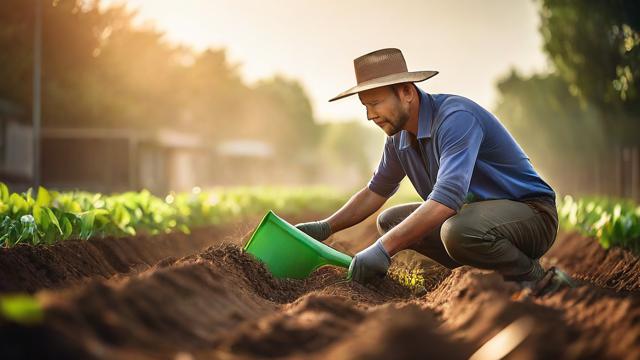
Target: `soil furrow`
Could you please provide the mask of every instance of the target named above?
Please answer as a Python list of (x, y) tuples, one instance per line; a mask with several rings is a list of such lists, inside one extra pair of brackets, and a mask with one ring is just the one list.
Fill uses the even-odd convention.
[[(329, 267), (321, 268), (306, 280), (275, 279), (255, 260), (242, 252), (237, 244), (219, 244), (183, 258), (171, 255), (137, 271), (131, 271), (131, 259), (121, 255), (102, 263), (109, 279), (101, 279), (97, 269), (85, 272), (80, 261), (69, 266), (70, 276), (85, 277), (89, 274), (95, 278), (62, 290), (40, 291), (36, 295), (46, 311), (44, 321), (34, 327), (3, 321), (0, 325), (0, 352), (10, 357), (127, 359), (150, 358), (182, 359), (201, 358), (332, 358), (359, 359), (467, 358), (486, 343), (498, 338), (512, 339), (512, 347), (505, 350), (510, 358), (544, 359), (549, 358), (609, 358), (632, 359), (640, 357), (640, 310), (638, 257), (620, 249), (603, 250), (594, 240), (571, 234), (562, 234), (543, 263), (557, 265), (583, 281), (577, 289), (566, 289), (549, 296), (533, 298), (517, 284), (506, 282), (496, 273), (464, 267), (449, 271), (415, 255), (403, 258), (404, 263), (423, 267), (428, 293), (418, 296), (389, 278), (368, 287), (344, 281), (346, 270)], [(73, 283), (51, 275), (33, 286), (53, 287), (62, 283)], [(122, 245), (94, 251), (104, 257), (128, 248)], [(156, 250), (149, 256), (156, 257), (173, 252)], [(97, 256), (90, 255), (87, 266), (100, 261)], [(36, 269), (33, 259), (25, 264), (25, 269)], [(16, 260), (0, 261), (0, 269)], [(125, 267), (129, 273), (114, 276)], [(210, 242), (220, 243), (220, 239), (208, 238)], [(362, 236), (363, 245), (371, 240)]]

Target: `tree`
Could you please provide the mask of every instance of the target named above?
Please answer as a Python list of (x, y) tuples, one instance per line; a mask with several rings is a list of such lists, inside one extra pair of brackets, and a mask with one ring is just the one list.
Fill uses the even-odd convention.
[[(208, 135), (219, 134), (225, 120), (230, 123), (242, 114), (238, 110), (247, 90), (237, 71), (237, 66), (228, 63), (224, 50), (209, 50), (197, 55), (184, 46), (168, 43), (161, 32), (151, 27), (133, 26), (134, 14), (123, 4), (101, 9), (98, 1), (58, 0), (43, 2), (43, 73), (42, 77), (43, 125), (47, 127), (108, 127), (153, 129), (162, 127), (196, 129)], [(25, 117), (29, 117), (32, 101), (33, 42), (34, 0), (7, 0), (0, 3), (0, 79), (0, 97), (17, 104), (25, 110)]]
[[(500, 94), (495, 113), (516, 139), (530, 158), (536, 169), (561, 193), (580, 191), (578, 181), (586, 181), (592, 183), (595, 179), (582, 179), (586, 173), (593, 177), (595, 165), (599, 163), (602, 153), (606, 151), (604, 128), (594, 107), (582, 102), (569, 92), (566, 82), (556, 74), (536, 75), (524, 78), (513, 69), (509, 75), (499, 81), (497, 86)], [(583, 189), (590, 186), (584, 183)]]
[[(42, 118), (44, 127), (107, 128), (142, 130), (170, 129), (196, 133), (214, 145), (221, 140), (256, 140), (271, 143), (277, 151), (276, 156), (296, 171), (315, 167), (315, 155), (320, 131), (315, 123), (310, 99), (299, 82), (279, 76), (261, 81), (251, 87), (246, 85), (239, 72), (239, 65), (230, 62), (224, 49), (211, 49), (198, 53), (185, 46), (168, 42), (162, 32), (152, 27), (134, 25), (136, 14), (122, 5), (101, 8), (99, 0), (51, 0), (42, 2), (43, 30)], [(34, 0), (3, 0), (0, 6), (0, 97), (21, 106), (28, 120), (32, 102), (33, 41)]]
[(186, 67), (183, 75), (175, 88), (175, 96), (179, 97), (190, 120), (183, 125), (208, 132), (212, 140), (232, 136), (237, 128), (243, 124), (244, 110), (250, 90), (243, 82), (239, 73), (239, 65), (229, 63), (225, 49), (209, 49), (196, 56), (194, 62), (190, 66)]
[(269, 134), (280, 153), (295, 157), (299, 155), (303, 157), (310, 151), (314, 150), (319, 138), (318, 131), (314, 120), (311, 102), (303, 87), (299, 82), (279, 76), (274, 76), (273, 78), (261, 81), (256, 84), (254, 91), (260, 113), (252, 117), (259, 127), (263, 128), (265, 134)]
[(544, 40), (544, 48), (561, 78), (567, 82), (571, 94), (579, 96), (582, 100), (594, 105), (600, 113), (610, 138), (619, 138), (622, 142), (637, 141), (637, 136), (630, 137), (626, 135), (639, 131), (640, 102), (640, 2), (633, 0), (612, 0), (608, 1), (588, 0), (543, 0), (540, 13), (541, 17), (541, 30)]

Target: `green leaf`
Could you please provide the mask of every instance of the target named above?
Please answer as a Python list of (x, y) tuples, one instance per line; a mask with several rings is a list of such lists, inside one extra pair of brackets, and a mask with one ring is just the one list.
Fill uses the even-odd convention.
[(94, 210), (90, 210), (97, 216), (105, 216), (109, 215), (109, 211), (105, 209), (92, 209)]
[(131, 226), (127, 226), (122, 229), (126, 234), (133, 236), (136, 235), (136, 230)]
[[(50, 225), (52, 221), (51, 221), (50, 217), (46, 211), (47, 208), (42, 208), (36, 205), (34, 205), (33, 210), (35, 223), (39, 229), (40, 229), (45, 233), (49, 232)], [(38, 216), (35, 215), (38, 214)]]
[(36, 205), (38, 205), (42, 207), (49, 207), (51, 203), (51, 197), (48, 191), (44, 188), (40, 186), (38, 189), (37, 197), (36, 201)]
[(35, 201), (32, 196), (32, 188), (30, 188), (24, 193), (25, 199), (25, 200), (27, 203), (27, 209), (31, 207), (35, 204)]
[(20, 218), (21, 229), (20, 234), (16, 242), (16, 244), (22, 241), (29, 241), (35, 245), (40, 242), (39, 235), (37, 228), (35, 224), (35, 221), (31, 215), (25, 215)]
[(20, 212), (26, 212), (28, 209), (28, 205), (26, 201), (20, 195), (16, 193), (12, 193), (9, 198), (9, 202), (11, 205), (13, 214), (16, 214)]
[(94, 222), (95, 218), (95, 213), (92, 211), (88, 211), (81, 214), (80, 213), (81, 221), (80, 234), (80, 238), (85, 240), (89, 238), (93, 231)]
[(38, 224), (42, 224), (42, 209), (40, 206), (36, 205), (35, 204), (32, 210), (32, 214), (36, 223)]
[(55, 226), (59, 233), (59, 234), (63, 234), (60, 224), (56, 216), (52, 210), (50, 208), (46, 207), (44, 209), (51, 224), (53, 224)]
[(0, 200), (5, 203), (9, 201), (9, 190), (6, 184), (2, 182), (0, 182)]
[(69, 238), (73, 231), (73, 227), (69, 219), (65, 216), (62, 219), (62, 238), (65, 240)]
[(114, 219), (116, 223), (116, 224), (119, 228), (123, 229), (129, 225), (131, 221), (131, 216), (128, 209), (124, 206), (121, 204), (117, 204), (114, 210)]

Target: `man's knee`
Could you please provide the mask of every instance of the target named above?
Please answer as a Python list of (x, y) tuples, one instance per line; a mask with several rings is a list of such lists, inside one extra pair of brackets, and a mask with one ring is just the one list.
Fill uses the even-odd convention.
[(391, 209), (386, 209), (378, 215), (376, 223), (378, 231), (380, 235), (383, 235), (396, 225), (396, 224), (393, 223), (394, 219), (392, 217), (393, 213), (392, 215)]
[(468, 223), (467, 219), (457, 216), (453, 216), (445, 221), (442, 226), (440, 236), (447, 252), (451, 258), (461, 263), (466, 263), (470, 253), (472, 252), (472, 247), (480, 241), (479, 237), (474, 230), (472, 226)]
[(400, 223), (420, 205), (420, 203), (410, 203), (408, 204), (396, 205), (385, 210), (381, 212), (378, 216), (376, 221), (378, 230), (381, 235), (389, 231), (394, 227)]
[(379, 233), (382, 235), (387, 232), (400, 223), (408, 216), (423, 203), (417, 202), (414, 203), (410, 203), (398, 205), (389, 208), (380, 213), (378, 217), (376, 222)]

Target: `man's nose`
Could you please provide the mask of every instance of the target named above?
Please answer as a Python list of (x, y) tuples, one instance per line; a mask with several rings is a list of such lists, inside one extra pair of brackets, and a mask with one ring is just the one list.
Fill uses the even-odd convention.
[(377, 115), (369, 109), (367, 109), (367, 117), (369, 121), (373, 120), (373, 119), (377, 118)]

